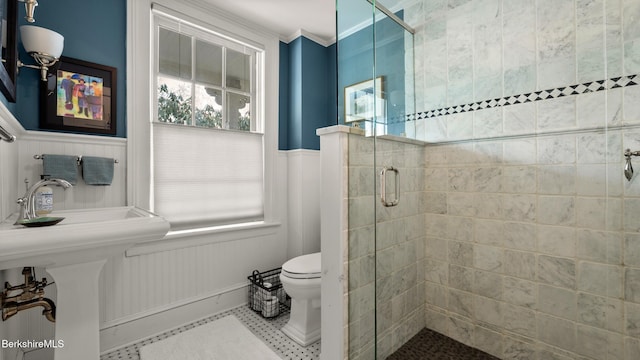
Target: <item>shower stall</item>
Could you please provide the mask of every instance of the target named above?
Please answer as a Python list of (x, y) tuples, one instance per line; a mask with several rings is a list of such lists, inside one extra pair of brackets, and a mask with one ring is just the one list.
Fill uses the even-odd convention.
[(357, 0), (341, 0), (337, 2), (338, 110), (339, 123), (355, 129), (349, 136), (348, 163), (348, 239), (348, 359), (383, 359), (424, 327), (424, 277), (423, 273), (424, 243), (423, 184), (424, 146), (419, 142), (409, 140), (415, 135), (414, 121), (407, 121), (415, 113), (414, 66), (414, 30), (403, 19), (405, 15), (404, 10), (387, 7), (379, 1)]
[(341, 133), (343, 202), (337, 205), (344, 213), (342, 224), (344, 287), (344, 357), (353, 360), (385, 359), (425, 327), (502, 359), (637, 359), (640, 352), (640, 203), (640, 180), (631, 171), (631, 156), (640, 150), (640, 28), (634, 18), (640, 13), (639, 1), (516, 0), (419, 0), (401, 1), (337, 0), (338, 119)]

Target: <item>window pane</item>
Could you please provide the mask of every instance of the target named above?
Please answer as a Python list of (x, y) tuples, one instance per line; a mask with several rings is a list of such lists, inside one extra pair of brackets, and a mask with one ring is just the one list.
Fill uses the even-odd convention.
[(195, 110), (195, 122), (196, 126), (212, 128), (222, 128), (222, 91), (219, 89), (197, 85), (195, 89), (196, 93)]
[(251, 100), (249, 96), (227, 92), (227, 106), (226, 108), (228, 116), (229, 129), (248, 131), (251, 131), (251, 116), (250, 112), (251, 104)]
[(222, 86), (222, 47), (198, 40), (196, 42), (196, 81), (210, 84), (218, 86)]
[(187, 36), (163, 28), (159, 28), (159, 72), (165, 74), (187, 79), (191, 79), (192, 74), (191, 69), (191, 38)]
[(191, 83), (170, 78), (158, 77), (158, 121), (162, 122), (191, 125)]
[(250, 56), (242, 53), (227, 49), (227, 59), (226, 82), (227, 88), (231, 88), (248, 92), (250, 92)]

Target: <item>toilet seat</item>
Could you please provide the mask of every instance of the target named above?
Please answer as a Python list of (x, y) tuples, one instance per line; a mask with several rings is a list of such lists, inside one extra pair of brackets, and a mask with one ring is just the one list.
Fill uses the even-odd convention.
[(282, 265), (282, 275), (293, 279), (315, 279), (321, 277), (321, 253), (314, 253), (311, 254), (299, 256), (289, 260)]

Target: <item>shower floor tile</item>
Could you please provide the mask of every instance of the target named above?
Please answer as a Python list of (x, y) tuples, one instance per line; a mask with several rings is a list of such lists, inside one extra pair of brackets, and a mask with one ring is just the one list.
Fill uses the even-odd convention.
[(280, 328), (285, 325), (289, 318), (289, 310), (283, 307), (281, 315), (274, 319), (265, 319), (257, 313), (250, 309), (245, 305), (240, 306), (195, 322), (167, 331), (162, 334), (142, 340), (132, 345), (114, 350), (101, 356), (99, 360), (140, 360), (138, 352), (141, 347), (154, 342), (159, 341), (201, 325), (208, 323), (229, 315), (234, 315), (253, 333), (259, 338), (284, 360), (318, 360), (320, 353), (320, 341), (305, 347), (299, 345), (290, 339), (280, 331)]

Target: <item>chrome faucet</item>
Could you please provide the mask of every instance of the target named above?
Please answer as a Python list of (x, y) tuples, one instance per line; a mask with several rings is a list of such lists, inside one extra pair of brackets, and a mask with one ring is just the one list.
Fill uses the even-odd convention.
[(17, 200), (17, 203), (20, 204), (21, 210), (18, 218), (15, 223), (16, 225), (20, 223), (20, 221), (33, 219), (37, 217), (35, 210), (35, 194), (37, 189), (42, 186), (47, 185), (57, 185), (61, 186), (65, 189), (72, 187), (72, 184), (65, 180), (61, 179), (57, 179), (44, 179), (37, 182), (32, 186), (28, 188), (28, 181), (26, 178), (25, 181), (27, 188), (25, 195)]

